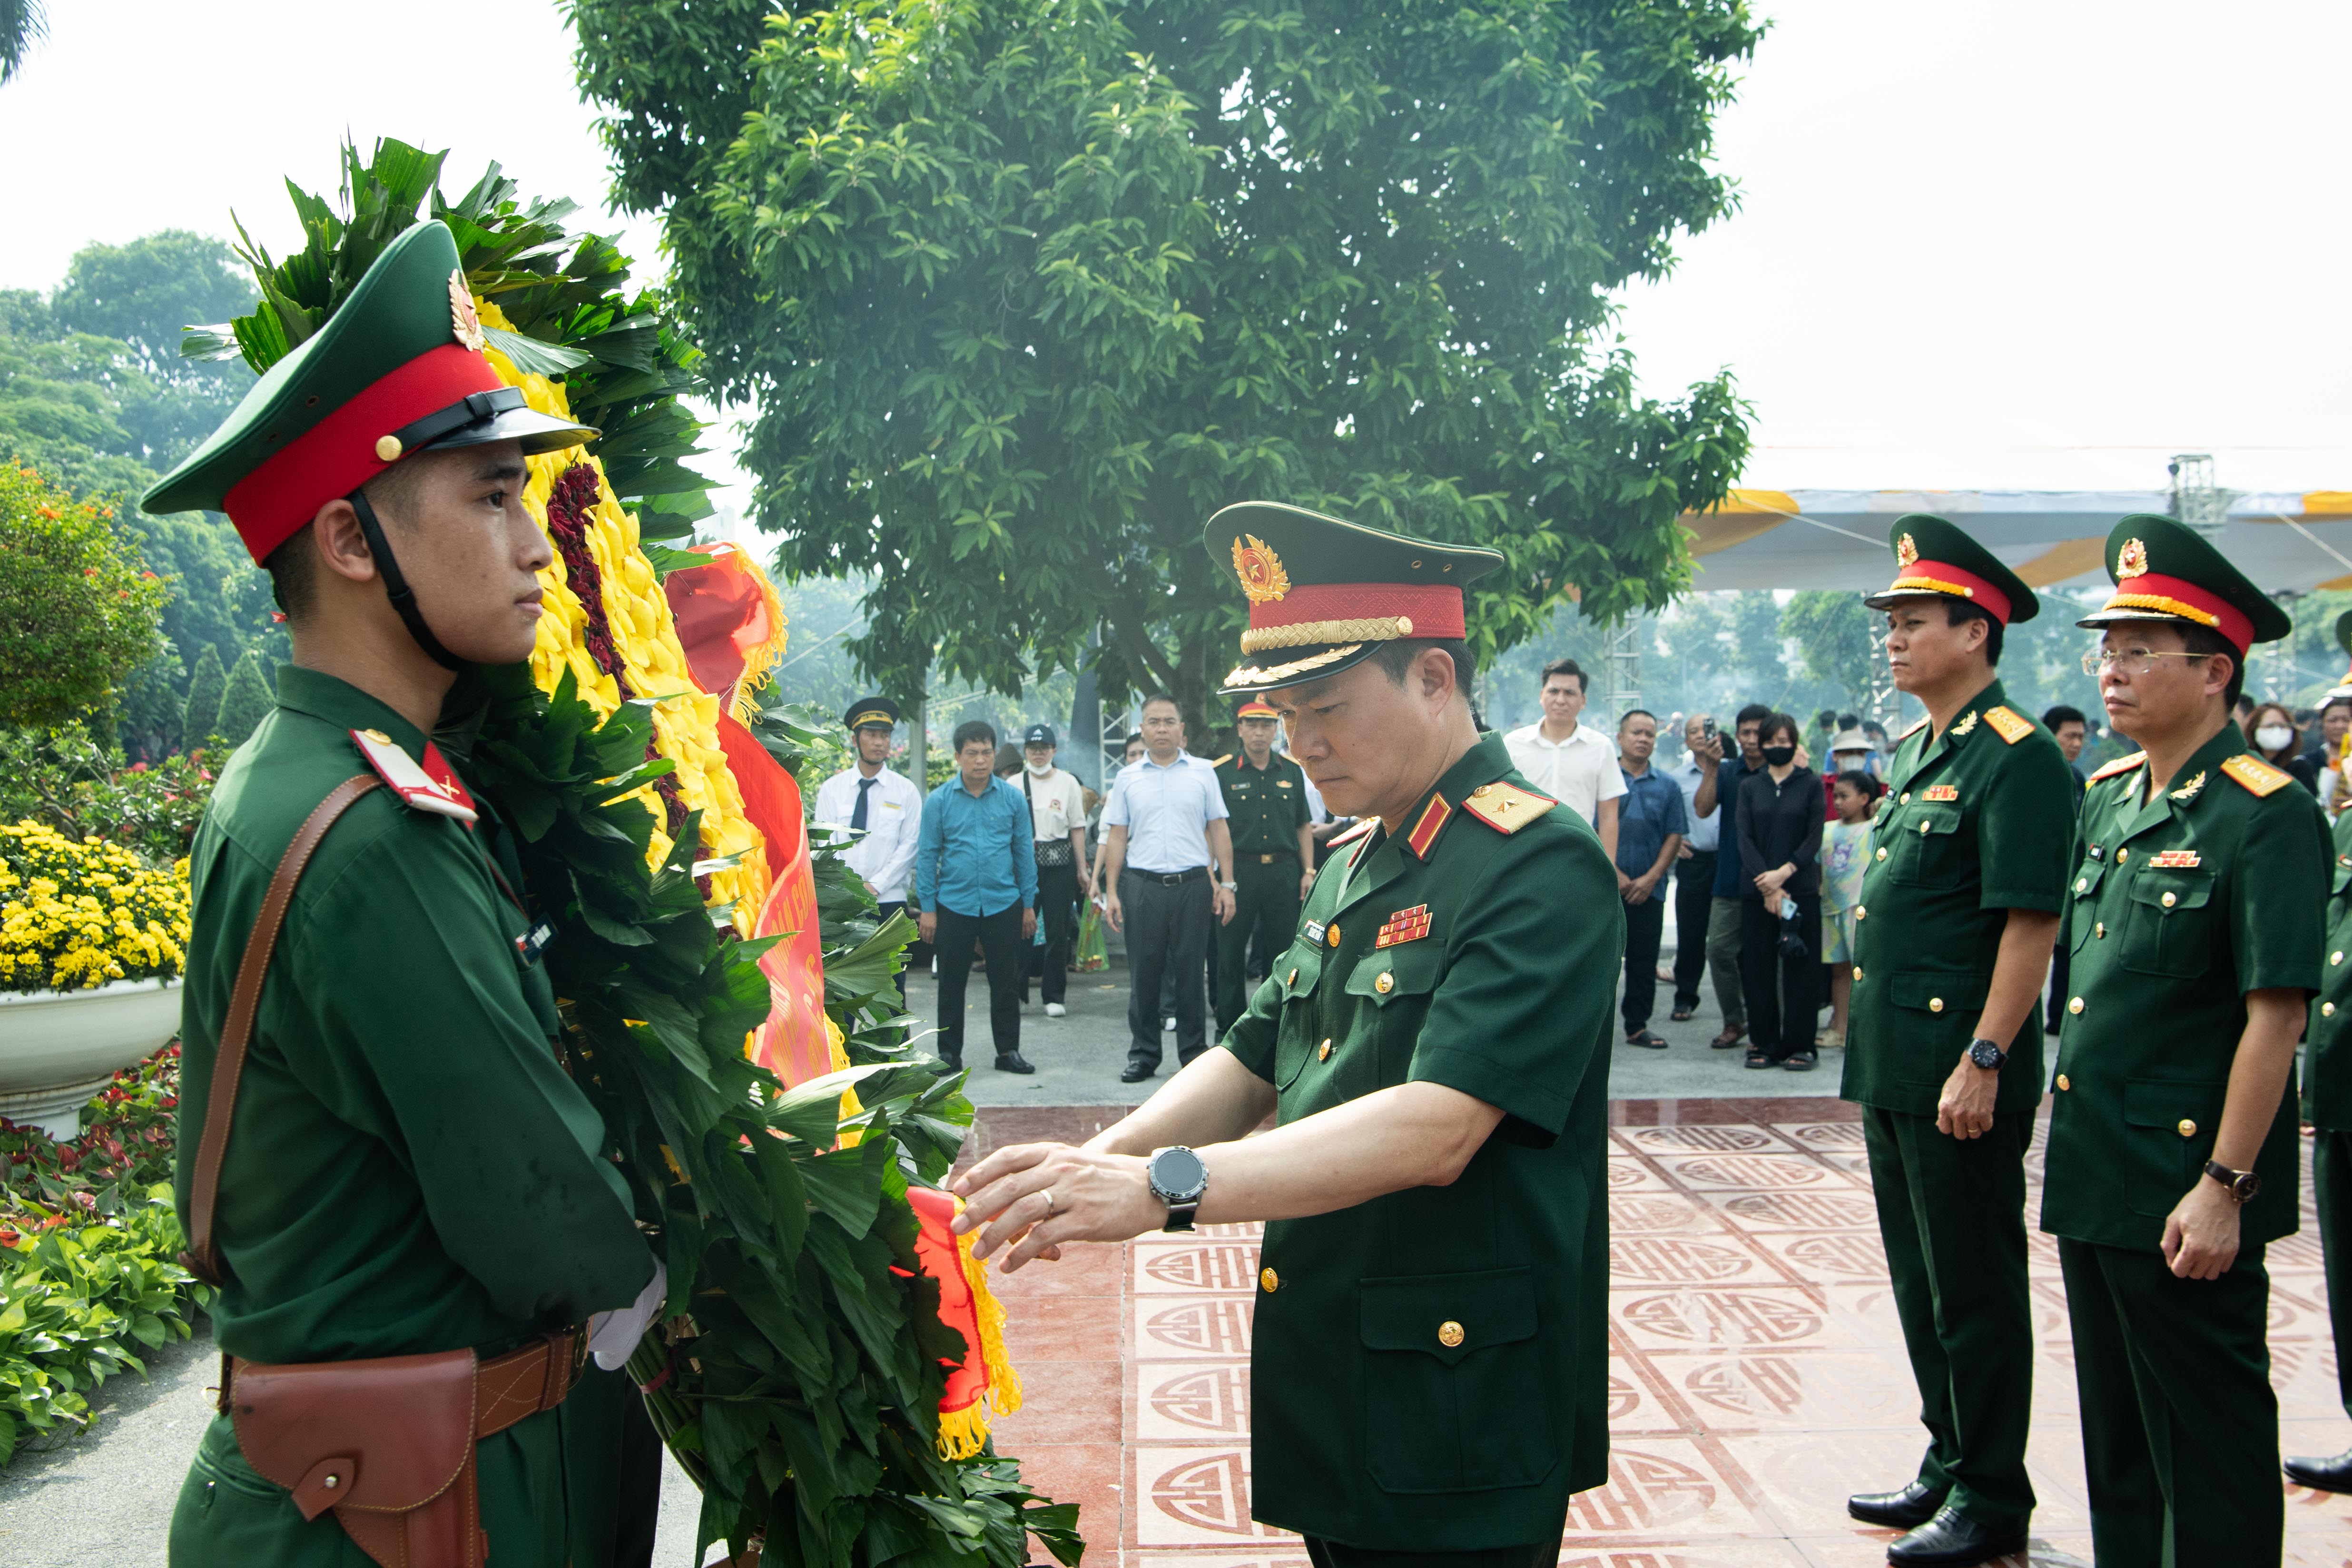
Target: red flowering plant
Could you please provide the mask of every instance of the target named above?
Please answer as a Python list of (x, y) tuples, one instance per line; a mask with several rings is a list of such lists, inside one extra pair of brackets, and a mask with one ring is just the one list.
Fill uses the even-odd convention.
[(77, 1138), (60, 1142), (37, 1128), (0, 1119), (0, 1247), (16, 1247), (28, 1234), (62, 1226), (106, 1223), (143, 1202), (151, 1187), (172, 1181), (181, 1047), (175, 1040), (137, 1066), (121, 1070), (84, 1111), (85, 1129)]

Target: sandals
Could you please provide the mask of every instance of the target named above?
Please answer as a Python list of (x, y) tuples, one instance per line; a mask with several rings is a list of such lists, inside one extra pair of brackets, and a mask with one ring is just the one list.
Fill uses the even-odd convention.
[(1666, 1049), (1670, 1042), (1645, 1028), (1625, 1037), (1625, 1042), (1627, 1046), (1649, 1049)]
[(1769, 1068), (1780, 1065), (1759, 1047), (1751, 1047), (1746, 1056), (1744, 1066), (1750, 1070)]
[(1710, 1041), (1711, 1047), (1717, 1049), (1728, 1049), (1737, 1047), (1746, 1036), (1746, 1029), (1727, 1027)]
[(1792, 1052), (1780, 1064), (1788, 1071), (1811, 1071), (1818, 1066), (1818, 1055), (1815, 1048), (1806, 1047)]
[(1678, 1007), (1670, 1012), (1670, 1020), (1677, 1022), (1688, 1021), (1695, 1016), (1695, 1009), (1690, 1009)]

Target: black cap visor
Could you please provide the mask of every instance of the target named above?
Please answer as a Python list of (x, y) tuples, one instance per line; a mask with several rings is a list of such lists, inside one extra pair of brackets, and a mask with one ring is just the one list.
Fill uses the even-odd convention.
[(519, 439), (524, 456), (541, 454), (593, 440), (602, 433), (596, 428), (529, 409), (520, 388), (500, 387), (488, 392), (473, 394), (392, 434), (403, 457), (422, 450), (444, 450)]

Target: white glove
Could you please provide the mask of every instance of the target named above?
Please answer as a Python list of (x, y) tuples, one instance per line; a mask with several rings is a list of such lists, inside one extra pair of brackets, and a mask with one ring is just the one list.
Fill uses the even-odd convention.
[(667, 1273), (665, 1264), (656, 1257), (655, 1272), (634, 1303), (628, 1308), (593, 1313), (588, 1321), (588, 1347), (601, 1369), (611, 1372), (625, 1364), (647, 1328), (659, 1312), (667, 1296)]

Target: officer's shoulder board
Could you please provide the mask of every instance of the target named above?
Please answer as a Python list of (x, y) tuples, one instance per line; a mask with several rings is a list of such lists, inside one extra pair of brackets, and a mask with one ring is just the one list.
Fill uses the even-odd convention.
[(1381, 820), (1376, 816), (1369, 816), (1360, 820), (1353, 826), (1341, 832), (1329, 840), (1329, 847), (1333, 848), (1359, 840), (1371, 832)]
[(427, 759), (443, 777), (421, 765), (382, 731), (371, 729), (349, 731), (360, 753), (388, 787), (410, 808), (446, 816), (470, 826), (478, 817), (469, 793), (441, 759), (436, 748), (428, 745)]
[(1911, 738), (1928, 724), (1929, 719), (1924, 716), (1895, 738), (1897, 744)]
[(2147, 754), (2143, 750), (2113, 761), (2095, 771), (2091, 776), (2089, 782), (2095, 783), (2137, 768), (2147, 761)]
[(1498, 781), (1477, 787), (1462, 804), (1463, 810), (1505, 835), (1513, 834), (1542, 816), (1559, 804), (1554, 799)]
[(1216, 767), (1222, 767), (1233, 761), (1233, 754), (1229, 753), (1216, 758), (1211, 765)]
[(2034, 726), (2031, 721), (2007, 707), (1998, 705), (1984, 710), (1983, 719), (2006, 742), (2012, 745), (2032, 732)]
[(2229, 758), (2221, 764), (2221, 771), (2233, 781), (2258, 797), (2265, 797), (2294, 781), (2294, 776), (2250, 753), (2239, 753)]

